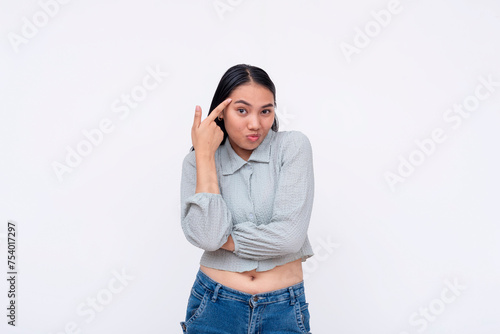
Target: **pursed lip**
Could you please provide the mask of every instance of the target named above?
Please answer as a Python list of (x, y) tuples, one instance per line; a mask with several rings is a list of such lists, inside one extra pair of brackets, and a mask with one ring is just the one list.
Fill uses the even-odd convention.
[(260, 136), (258, 133), (254, 133), (252, 134), (247, 136), (248, 139), (254, 142), (258, 140), (259, 140)]

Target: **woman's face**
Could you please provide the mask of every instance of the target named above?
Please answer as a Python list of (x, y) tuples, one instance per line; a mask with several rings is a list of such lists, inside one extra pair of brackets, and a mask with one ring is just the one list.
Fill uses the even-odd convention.
[(267, 135), (273, 124), (275, 115), (274, 104), (274, 98), (272, 92), (264, 86), (252, 82), (250, 83), (241, 85), (234, 89), (228, 97), (232, 99), (231, 103), (222, 111), (221, 116), (224, 120), (224, 124), (228, 135), (228, 139), (233, 149), (240, 157), (246, 161), (248, 160), (253, 150), (258, 147)]

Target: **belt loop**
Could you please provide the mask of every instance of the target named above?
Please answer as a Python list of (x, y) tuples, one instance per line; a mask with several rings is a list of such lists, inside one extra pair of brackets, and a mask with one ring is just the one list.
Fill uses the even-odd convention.
[(217, 300), (218, 292), (221, 286), (221, 285), (219, 282), (216, 286), (216, 288), (215, 288), (213, 296), (211, 300), (213, 301), (211, 302), (215, 302)]
[(289, 289), (290, 297), (291, 298), (290, 305), (294, 305), (295, 303), (295, 295), (292, 287), (291, 286), (287, 289)]

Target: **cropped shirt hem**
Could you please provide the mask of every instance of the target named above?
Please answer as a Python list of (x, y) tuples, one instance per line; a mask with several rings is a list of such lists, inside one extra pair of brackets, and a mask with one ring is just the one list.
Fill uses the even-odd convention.
[(234, 257), (238, 257), (230, 251), (222, 249), (214, 251), (205, 251), (200, 260), (200, 265), (215, 269), (236, 272), (243, 272), (250, 271), (255, 269), (258, 272), (268, 271), (276, 267), (299, 259), (303, 262), (314, 255), (313, 251), (308, 240), (299, 252), (282, 256), (259, 261), (240, 258), (236, 262)]

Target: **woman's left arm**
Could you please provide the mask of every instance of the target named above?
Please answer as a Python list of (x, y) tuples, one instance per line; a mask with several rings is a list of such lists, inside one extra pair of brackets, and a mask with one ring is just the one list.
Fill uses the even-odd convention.
[(314, 193), (314, 180), (312, 148), (309, 139), (301, 131), (290, 131), (285, 145), (283, 149), (283, 159), (276, 192), (272, 217), (270, 223), (257, 225), (252, 222), (244, 222), (234, 225), (231, 234), (231, 238), (224, 246), (230, 249), (233, 242), (233, 253), (240, 257), (255, 260), (263, 260), (298, 252), (305, 242), (313, 205)]

